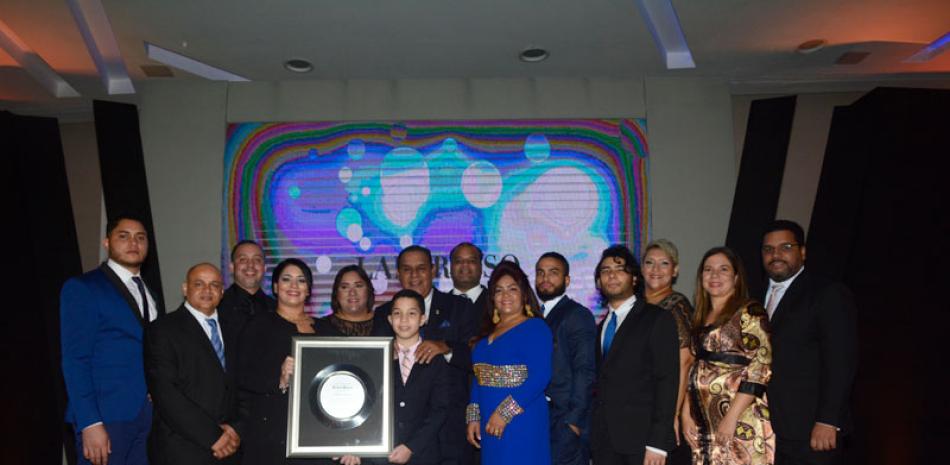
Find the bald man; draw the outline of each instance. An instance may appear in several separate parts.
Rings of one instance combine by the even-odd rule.
[[[235,453],[240,443],[240,425],[236,422],[235,351],[236,331],[232,321],[218,314],[217,307],[223,295],[223,281],[220,271],[213,265],[203,262],[189,269],[182,287],[185,300],[178,310],[147,328],[144,346],[146,377],[154,405],[152,430],[149,439],[149,457],[152,464],[212,464],[233,462]]]

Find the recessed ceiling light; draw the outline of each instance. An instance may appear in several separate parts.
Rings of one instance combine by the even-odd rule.
[[[300,73],[305,73],[309,72],[313,70],[313,65],[309,61],[301,59],[290,59],[284,63],[284,68],[291,72]]]
[[[532,47],[524,50],[519,54],[519,59],[525,62],[532,63],[541,62],[549,57],[549,53],[546,49]]]
[[[825,46],[827,42],[822,39],[814,39],[803,42],[796,47],[796,52],[800,54],[809,54],[821,50]]]

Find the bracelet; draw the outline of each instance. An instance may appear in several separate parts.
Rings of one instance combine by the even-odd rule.
[[[495,410],[495,413],[499,414],[506,424],[510,423],[514,416],[523,413],[523,410],[513,398],[510,394],[503,400]]]
[[[469,403],[466,408],[466,423],[480,422],[480,412],[479,405],[475,403]]]

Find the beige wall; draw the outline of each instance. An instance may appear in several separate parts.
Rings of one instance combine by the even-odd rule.
[[[101,178],[99,165],[98,152],[94,123],[90,122],[62,123],[60,129],[69,189],[83,270],[90,270],[96,267],[103,258],[102,254],[101,239],[104,235],[104,222]]]
[[[697,254],[724,240],[735,181],[734,147],[732,143],[731,102],[728,88],[724,83],[675,79],[635,80],[609,79],[449,79],[445,80],[357,81],[309,81],[230,84],[207,82],[150,81],[141,88],[140,121],[156,234],[161,252],[162,275],[169,306],[180,301],[177,284],[188,266],[199,261],[219,261],[221,234],[222,170],[226,121],[283,121],[408,119],[646,117],[651,154],[651,196],[654,235],[668,237],[681,245],[684,266],[692,276]],[[684,292],[692,293],[692,278],[681,281]]]

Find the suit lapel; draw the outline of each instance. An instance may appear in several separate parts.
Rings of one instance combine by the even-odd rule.
[[[628,334],[632,332],[643,312],[639,311],[645,306],[644,300],[638,298],[629,312],[617,329],[611,344],[610,352],[606,356],[605,364],[609,364],[612,359],[616,357],[617,350],[615,350],[624,340]]]
[[[177,311],[183,312],[185,330],[193,340],[203,347],[204,352],[210,357],[214,364],[223,370],[208,336],[204,331],[199,321],[182,305]],[[224,340],[223,332],[219,323],[219,336]],[[225,363],[228,364],[227,351],[227,345],[226,348]]]
[[[99,268],[113,285],[116,290],[124,299],[128,305],[129,309],[143,328],[145,327],[146,323],[141,313],[141,311],[137,303],[126,286],[112,269],[104,262]]]
[[[550,311],[545,319],[551,328],[557,328],[571,303],[569,297],[564,296],[552,310]]]

